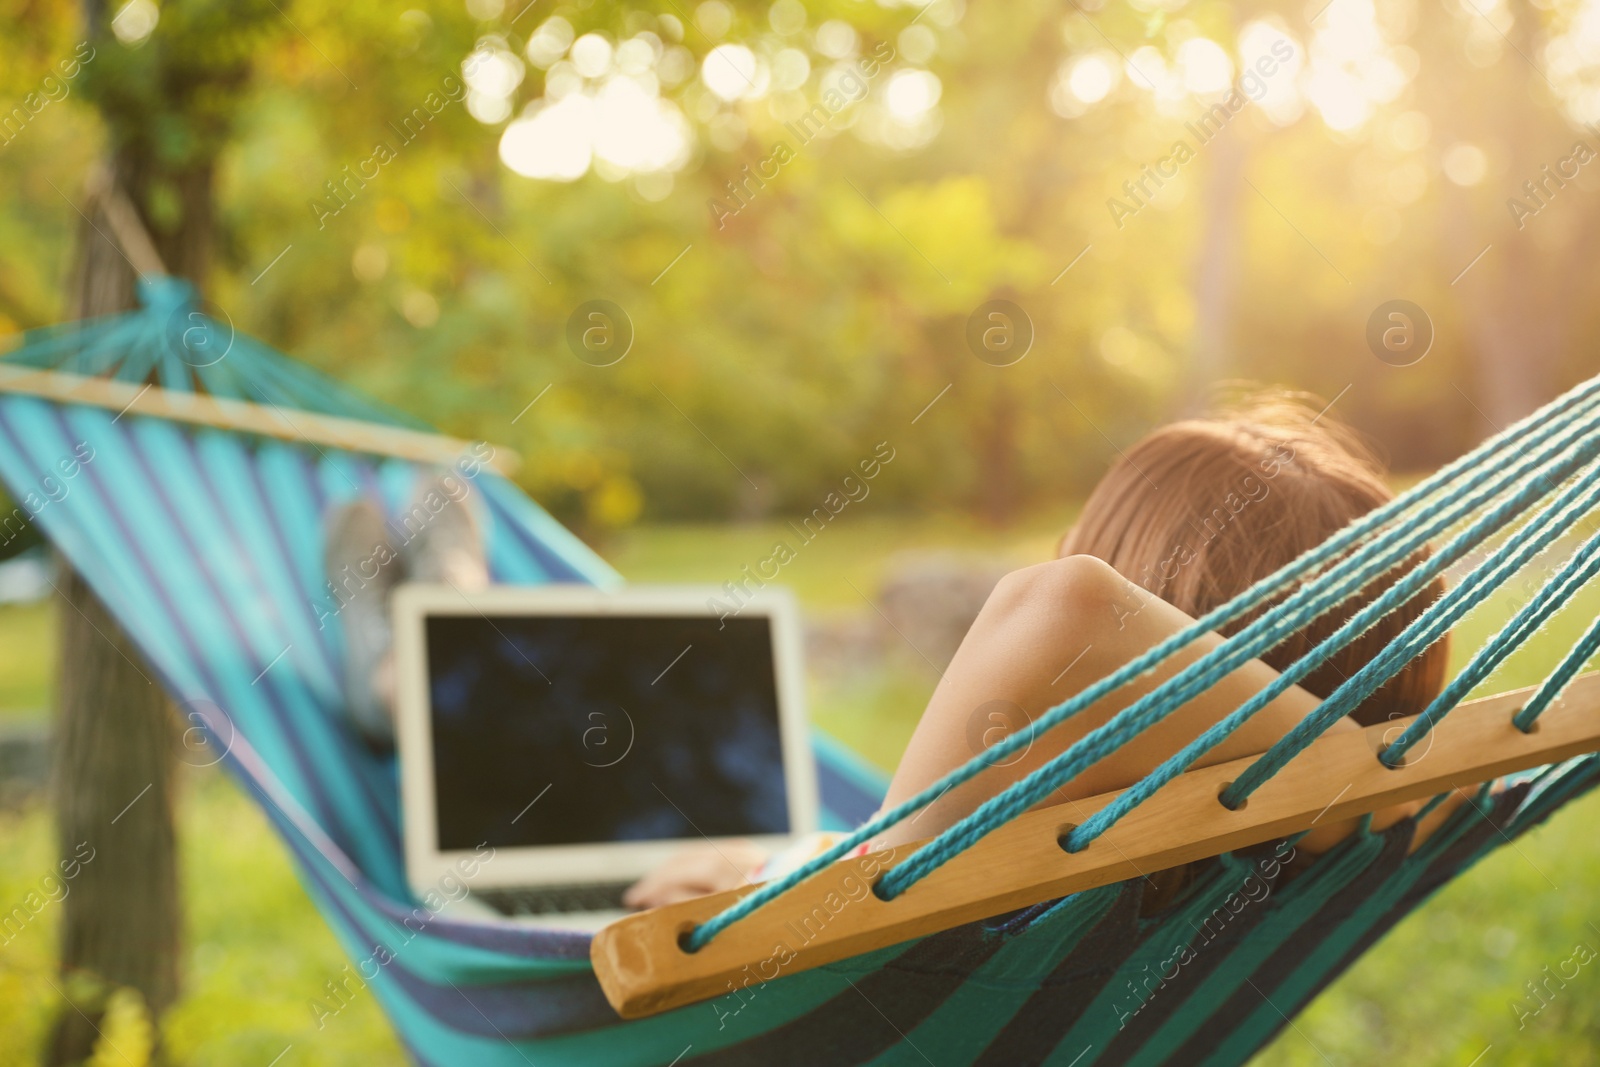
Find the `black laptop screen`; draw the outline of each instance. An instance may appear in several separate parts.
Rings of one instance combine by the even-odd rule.
[[[424,620],[440,850],[617,842],[784,833],[790,830],[769,619],[641,616],[433,616]]]

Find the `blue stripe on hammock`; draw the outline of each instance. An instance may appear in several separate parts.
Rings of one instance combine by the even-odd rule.
[[[90,575],[108,568],[121,577],[120,587],[137,598],[108,604],[129,633],[145,638],[144,648],[152,663],[168,668],[177,684],[174,690],[182,699],[204,698],[217,704],[245,730],[253,718],[263,725],[251,735],[281,776],[289,770],[286,785],[314,810],[330,810],[320,778],[306,774],[304,761],[278,741],[279,730],[253,700],[246,663],[235,645],[218,639],[223,635],[213,596],[198,586],[198,575],[189,570],[184,585],[172,588],[173,576],[152,567],[141,558],[145,544],[179,545],[181,539],[170,514],[155,506],[159,495],[133,459],[142,450],[106,412],[83,408],[57,409],[44,404],[8,418],[37,449],[67,452],[69,440],[87,440],[95,450],[95,458],[80,471],[58,514],[40,514],[46,524],[70,511],[93,532],[86,557],[73,562]],[[369,858],[381,863],[382,855],[372,850]],[[333,785],[348,777],[348,772],[336,777]]]
[[[347,953],[359,963],[373,957],[376,945],[382,944],[393,960],[379,969],[377,983],[450,1029],[489,1038],[499,1033],[517,1040],[581,1029],[592,1030],[612,1026],[616,1020],[587,967],[587,936],[527,931],[525,950],[544,950],[563,942],[582,957],[568,962],[534,959],[508,951],[507,947],[479,948],[438,937],[450,924],[447,919],[419,920],[426,924],[408,940],[409,929],[387,909],[378,908],[367,894],[355,893],[341,878],[316,875],[317,892],[331,919],[338,920]],[[452,985],[469,994],[477,990],[486,992],[476,1011],[462,1000]],[[497,991],[491,995],[481,987],[492,983]]]
[[[411,499],[422,480],[420,471],[415,465],[394,459],[380,459],[376,461],[376,496],[387,514],[392,515],[400,513]]]
[[[1325,858],[1331,875],[1310,880],[1302,887],[1297,879],[1281,892],[1285,898],[1240,938],[1219,981],[1200,986],[1165,1027],[1142,1043],[1131,1063],[1159,1063],[1164,1057],[1193,1063],[1231,1061],[1240,1047],[1255,1050],[1274,1036],[1286,1021],[1280,1011],[1296,1013],[1300,1006],[1283,987],[1268,980],[1283,963],[1285,942],[1273,938],[1291,938],[1297,954],[1314,951],[1341,936],[1349,926],[1347,919],[1360,903],[1364,892],[1405,870],[1405,851],[1410,835],[1408,826],[1396,826],[1381,834],[1360,833]],[[1325,966],[1305,971],[1316,974],[1319,989],[1333,973]]]
[[[96,588],[97,595],[111,609],[126,617],[150,611],[152,593],[143,582],[143,572],[130,564],[127,550],[108,520],[92,506],[83,508],[84,484],[90,465],[83,465],[59,502],[45,501],[33,520],[46,535],[72,559],[93,560],[105,557],[109,566],[94,571],[109,570],[106,583]],[[40,497],[41,478],[53,472],[56,460],[73,453],[62,450],[58,429],[51,417],[51,408],[42,401],[23,397],[0,397],[0,429],[8,446],[3,457],[14,497],[24,501],[30,496]],[[98,454],[93,442],[86,442],[93,451]],[[185,674],[192,684],[193,671]]]
[[[832,738],[819,732],[812,732],[812,746],[816,761],[819,789],[823,799],[822,821],[824,829],[835,830],[852,829],[866,821],[877,809],[887,790],[887,776]]]
[[[194,441],[165,422],[139,419],[130,432],[142,447],[132,453],[144,459],[152,494],[167,501],[170,519],[180,527],[194,527],[189,539],[197,546],[226,542],[235,550],[212,557],[206,570],[216,592],[218,611],[254,654],[249,669],[258,671],[250,686],[273,711],[262,720],[276,730],[289,722],[288,743],[299,751],[300,762],[318,765],[317,776],[326,775],[330,756],[340,773],[365,795],[362,810],[370,814],[386,854],[399,845],[399,825],[391,781],[384,770],[358,757],[357,741],[336,710],[337,704],[317,695],[306,682],[303,664],[320,665],[326,653],[312,631],[287,625],[286,620],[302,617],[294,608],[279,610],[257,565],[272,560],[271,552],[254,553],[242,530],[230,524],[223,510],[208,506],[208,498],[198,491],[205,483]],[[168,485],[158,486],[154,469],[177,473]],[[398,869],[385,872],[385,881],[398,876]]]
[[[527,496],[498,475],[486,471],[478,476],[477,483],[495,517],[495,536],[491,542],[491,561],[504,564],[512,553],[524,555],[541,577],[533,580],[588,583],[604,587],[617,586],[622,580],[611,567]]]
[[[413,984],[399,980],[398,973],[422,960],[420,953],[441,949],[420,937],[402,950],[371,987],[394,1018],[407,1020],[407,1041],[424,1063],[518,1063],[525,1055],[542,1065],[595,1063],[597,1041],[603,1042],[607,1064],[664,1064],[690,1043],[698,1050],[750,1039],[775,1019],[807,1017],[843,983],[828,980],[826,971],[811,972],[762,989],[759,1003],[738,1018],[739,1029],[717,1030],[717,1017],[707,1005],[697,1005],[648,1020],[620,1024],[606,1005],[583,960],[558,966],[555,977],[527,987],[527,998],[519,1014],[514,999],[497,1006],[475,996],[474,982],[506,981],[521,969],[552,970],[550,963],[534,959],[503,957],[503,965],[486,960],[476,969],[451,959],[452,966],[435,968],[435,980],[445,975],[444,983],[419,997]],[[370,953],[370,935],[349,930],[361,898],[338,877],[317,879],[317,893],[349,955],[358,960]],[[466,1027],[481,1026],[483,1017],[444,1008],[444,989],[460,1000],[452,981],[481,1009],[507,1012],[483,1033],[499,1028],[509,1036],[537,1025],[549,1026],[550,1036],[515,1041],[515,1049],[501,1038],[470,1034],[441,1021],[441,1015]],[[553,1013],[541,1006],[542,987],[574,989],[575,981],[590,991],[566,1002],[567,1014]],[[586,947],[587,937],[507,927],[501,930],[534,941],[554,938]],[[571,1012],[584,1002],[594,1006],[590,1018],[573,1018]],[[320,857],[297,849],[297,858],[321,868]],[[448,933],[450,923],[441,922],[437,929]],[[581,1032],[560,1034],[581,1025]]]
[[[270,595],[272,589],[293,591],[280,602],[268,599],[278,608],[281,622],[295,646],[295,662],[305,674],[307,684],[320,704],[330,708],[341,702],[340,668],[332,657],[309,600],[299,594],[300,583],[296,577],[280,524],[267,514],[249,454],[238,436],[215,431],[203,431],[195,436],[195,450],[205,489],[215,498],[229,530],[240,540],[242,550],[250,557],[258,574],[259,592]]]
[[[1316,866],[1273,895],[1295,909],[1295,914],[1257,929],[1238,954],[1252,963],[1248,983],[1232,982],[1233,994],[1224,1001],[1203,1000],[1187,1012],[1191,1034],[1180,1049],[1171,1044],[1184,1031],[1156,1033],[1142,1048],[1151,1063],[1159,1053],[1198,1061],[1202,1052],[1215,1052],[1211,1062],[1230,1063],[1264,1045],[1285,1025],[1284,1013],[1291,1017],[1434,887],[1419,891],[1440,868],[1440,854],[1448,854],[1464,836],[1497,840],[1500,831],[1473,813],[1458,810],[1415,854],[1405,854],[1412,835],[1409,819],[1380,834],[1360,832],[1318,860]],[[1334,895],[1315,886],[1341,870],[1351,870],[1349,878],[1335,878]],[[1308,887],[1319,896],[1308,907],[1300,898]],[[1460,860],[1445,863],[1451,871],[1460,871]],[[1507,794],[1504,804],[1511,805],[1516,797]]]
[[[315,630],[307,601],[298,597],[272,611],[262,611],[261,605],[272,605],[272,582],[282,581],[277,554],[266,544],[258,554],[253,546],[253,537],[278,527],[264,512],[264,501],[250,501],[250,517],[260,521],[228,523],[226,533],[262,566],[270,566],[270,575],[251,568],[259,583],[246,587],[230,584],[225,606],[240,629],[253,631],[263,670],[286,644],[287,651],[252,687],[263,688],[274,710],[266,719],[268,728],[285,733],[285,742],[298,751],[301,762],[317,766],[317,772],[347,779],[365,795],[360,833],[382,845],[379,867],[368,867],[368,873],[384,885],[403,886],[402,870],[391,859],[397,854],[400,831],[392,767],[371,759],[338,712],[338,686],[332,678],[323,678],[320,694],[301,677],[306,663],[313,673],[330,659],[325,639],[329,629]],[[178,465],[184,434],[164,441],[175,457],[163,470]],[[198,469],[199,447],[189,456],[198,485],[210,486]],[[213,493],[214,513],[226,516],[226,505]],[[241,479],[234,488],[246,488],[254,484]],[[281,672],[285,677],[268,687]]]
[[[190,634],[219,686],[210,697],[240,724],[278,723],[286,750],[292,752],[323,812],[363,812],[377,819],[382,832],[340,841],[364,869],[382,871],[392,864],[398,824],[383,810],[364,775],[350,773],[350,731],[313,704],[295,672],[272,662],[288,643],[263,633],[237,614],[239,599],[247,604],[259,598],[233,596],[243,576],[238,553],[222,552],[212,542],[221,532],[205,522],[216,514],[205,499],[194,494],[195,472],[183,469],[194,458],[172,438],[175,428],[156,420],[134,418],[124,436],[128,458],[123,478],[111,477],[107,484],[128,509],[129,520],[145,533],[139,542],[170,545],[198,565],[176,573],[154,571],[154,576],[171,590],[165,599],[177,628]],[[104,416],[79,410],[67,415],[79,428]],[[156,469],[177,474],[167,479],[155,477]],[[328,773],[331,765],[342,773]]]
[[[313,476],[314,466],[302,450],[279,442],[263,442],[253,445],[254,461],[249,465],[255,476],[255,487],[262,503],[262,509],[271,519],[283,538],[296,579],[294,587],[296,595],[305,597],[309,603],[328,607],[323,560],[320,487]],[[335,626],[319,630],[336,663],[343,663],[343,642]]]
[[[990,960],[1003,943],[978,924],[972,924],[825,966],[818,973],[839,980],[837,992],[812,1010],[828,1023],[820,1030],[810,1018],[795,1019],[716,1054],[695,1057],[692,1062],[707,1067],[727,1067],[750,1062],[774,1065],[865,1062],[898,1044],[906,1032],[936,1012],[976,969]],[[740,995],[731,993],[705,1004],[718,1016],[739,1007]],[[805,977],[802,973],[758,988],[752,1002]],[[742,1012],[727,1025],[744,1021]]]
[[[974,1062],[985,1067],[1005,1067],[1018,1062],[1043,1063],[1060,1043],[1062,1034],[1080,1020],[1119,962],[1138,943],[1137,916],[1141,895],[1137,887],[1125,882],[1065,898],[1055,906],[1063,921],[1070,919],[1079,932],[1070,950],[1057,958],[1054,965],[1030,990],[985,1046]],[[1083,1050],[1074,1043],[1074,1056]]]
[[[1013,1024],[1038,996],[1042,984],[1058,971],[1062,960],[1079,951],[1094,951],[1094,940],[1123,895],[1123,886],[1115,885],[1080,893],[1048,905],[1035,907],[1027,921],[1012,923],[1005,932],[990,935],[1004,939],[1004,945],[951,995],[939,1010],[907,1035],[917,1048],[929,1051],[943,1067],[987,1061],[1006,1064],[1023,1062],[1004,1049],[1003,1036],[1023,1030]],[[1055,1016],[1070,1013],[1078,1000],[1057,986],[1046,997]]]

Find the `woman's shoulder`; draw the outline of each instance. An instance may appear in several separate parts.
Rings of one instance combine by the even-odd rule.
[[[1105,600],[1125,592],[1130,582],[1104,561],[1092,555],[1075,554],[1062,557],[1012,571],[1001,578],[991,598],[1003,601],[1015,599],[1026,600],[1043,596],[1058,602],[1062,600]]]
[[[1104,561],[1088,555],[1072,555],[1023,568],[1004,575],[987,600],[968,640],[976,635],[1021,646],[1037,646],[1044,655],[1046,648],[1092,646],[1085,669],[1110,669],[1126,658],[1122,647],[1135,640],[1156,640],[1165,633],[1147,633],[1161,611],[1145,612],[1156,598],[1136,587]],[[1162,604],[1168,614],[1177,611]]]

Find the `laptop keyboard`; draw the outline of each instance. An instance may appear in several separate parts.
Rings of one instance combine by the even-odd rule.
[[[505,915],[516,916],[609,911],[623,909],[622,895],[632,882],[618,882],[539,887],[477,889],[473,894],[486,904]]]

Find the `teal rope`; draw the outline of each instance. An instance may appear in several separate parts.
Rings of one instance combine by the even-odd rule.
[[[1414,814],[1413,819],[1419,823],[1436,809],[1453,794],[1453,790],[1435,795]]]
[[[1554,701],[1583,667],[1600,652],[1600,617],[1573,647],[1551,675],[1547,677],[1522,709],[1513,719],[1514,726],[1525,732],[1529,732],[1538,716]]]
[[[1013,735],[899,805],[879,815],[786,876],[765,885],[691,931],[685,947],[696,951],[728,926],[761,907],[938,798],[949,789],[968,780],[991,765],[991,761],[1011,755],[1033,739],[1114,690],[1149,672],[1173,653],[1250,611],[1290,582],[1324,564],[1396,516],[1421,505],[1465,476],[1468,491],[1484,484],[1531,448],[1540,445],[1586,416],[1600,392],[1600,377],[1593,378],[1445,467],[1397,499],[1373,511],[1169,639],[1043,715],[1028,730]],[[937,840],[945,841],[956,826]]]
[[[134,313],[111,325],[100,337],[100,348],[81,348],[73,353],[73,365],[68,368],[86,376],[97,376],[108,373],[117,367],[144,334],[142,313]]]
[[[1600,482],[1600,469],[1575,486],[1505,547],[1518,546],[1512,555],[1492,558],[1474,570],[1469,577],[1410,625],[1389,647],[1336,691],[1252,766],[1225,794],[1225,802],[1237,805],[1342,715],[1346,714],[1447,631],[1495,588],[1563,532],[1564,524],[1553,521],[1559,516],[1570,518],[1600,504],[1600,495],[1591,492],[1585,500],[1577,500],[1581,491]]]
[[[20,346],[0,357],[0,362],[92,376],[109,375],[120,381],[140,383],[154,374],[164,388],[193,392],[197,381],[214,395],[422,430],[430,429],[425,422],[346,389],[335,380],[289,358],[240,332],[233,333],[232,347],[223,361],[204,367],[191,366],[174,344],[174,330],[201,323],[187,316],[197,308],[197,293],[183,279],[144,277],[137,282],[141,306],[134,310],[25,332]],[[218,345],[229,335],[229,325],[213,323]]]
[[[1519,549],[1503,562],[1481,564],[1462,584],[1449,592],[1409,625],[1399,638],[1331,694],[1320,706],[1287,733],[1241,775],[1224,794],[1224,803],[1236,807],[1332,724],[1355,707],[1429,645],[1517,569],[1564,531],[1554,520],[1558,514],[1576,510],[1576,502],[1581,499],[1583,512],[1600,505],[1600,467],[1594,468],[1569,489],[1535,521],[1513,536],[1522,541]],[[1585,450],[1593,454],[1600,445],[1600,435],[1596,435],[1595,446]]]
[[[1505,627],[1482,647],[1456,677],[1380,757],[1387,766],[1398,766],[1405,755],[1441,719],[1485,679],[1568,601],[1574,592],[1600,573],[1600,534],[1584,544],[1573,556],[1561,573],[1544,585],[1537,596],[1521,609]]]
[[[1600,504],[1600,496],[1593,493],[1581,501],[1577,498],[1585,483],[1579,482],[1555,504],[1502,548],[1503,555],[1493,557],[1475,569],[1457,589],[1451,590],[1448,596],[1403,633],[1380,658],[1387,662],[1374,670],[1373,679],[1354,685],[1351,693],[1336,692],[1329,697],[1347,709],[1365,698],[1429,645],[1443,637],[1454,624],[1573,524],[1575,518]],[[1435,702],[1432,721],[1442,719],[1466,693],[1463,689],[1452,703]],[[1392,747],[1379,755],[1387,766],[1395,766],[1399,760]],[[1600,483],[1600,469],[1590,475],[1588,484]],[[1315,715],[1325,714],[1321,707]]]
[[[884,876],[880,884],[883,897],[891,899],[999,825],[1041,801],[1054,790],[1239,667],[1273,647],[1413,554],[1427,539],[1508,486],[1522,484],[1518,492],[1479,522],[1472,533],[1457,539],[1442,560],[1429,561],[1434,574],[1404,579],[1343,629],[1327,655],[1420,589],[1438,572],[1538,498],[1541,477],[1526,478],[1527,471],[1553,455],[1563,476],[1600,451],[1600,442],[1590,442],[1569,458],[1558,454],[1573,442],[1585,442],[1586,436],[1577,428],[1550,449],[1518,464],[1495,481],[1434,516],[1430,522],[1402,538],[1403,528],[1396,528],[1342,562],[1349,570],[1330,582],[1327,573],[1302,588],[1200,660],[1186,668],[1022,780],[1002,791]],[[1161,785],[1153,773],[1069,835],[1064,847],[1074,853]],[[1210,731],[1208,748],[1224,736],[1221,723]],[[1399,540],[1387,553],[1375,551],[1386,541]],[[1265,704],[1265,700],[1245,709],[1248,716]]]
[[[1383,595],[1346,621],[1339,629],[1285,669],[1276,679],[1223,719],[1212,726],[1072,832],[1067,843],[1068,851],[1078,852],[1168,782],[1186,770],[1194,762],[1268,704],[1370,628],[1374,623],[1412,598],[1442,572],[1523,509],[1539,483],[1535,479],[1516,496],[1502,503],[1385,591]],[[1229,797],[1223,802],[1231,807],[1238,803]]]
[[[1573,519],[1600,502],[1593,494],[1586,501],[1578,498],[1586,483],[1580,482],[1506,542],[1501,554],[1486,559],[1460,583],[1410,625],[1384,652],[1355,674],[1262,758],[1262,762],[1278,753],[1306,735],[1313,740],[1446,633],[1459,619],[1479,604],[1517,570],[1569,527]],[[1227,806],[1236,807],[1282,766],[1263,771],[1258,763],[1236,781],[1222,797]],[[1295,755],[1291,751],[1282,762]]]
[[[996,828],[1045,799],[1052,791],[1215,684],[1220,679],[1277,644],[1409,557],[1433,534],[1472,509],[1485,493],[1520,480],[1512,476],[1529,465],[1524,461],[1499,482],[1444,511],[1419,530],[1394,529],[1341,562],[1347,571],[1329,571],[1317,577],[1207,655],[1129,706],[1067,750],[994,797],[883,876],[878,887],[882,898],[890,900]],[[1477,525],[1478,537],[1463,544],[1462,553],[1490,530],[1498,528],[1553,486],[1542,475],[1523,480],[1522,488]],[[1565,475],[1600,452],[1600,441],[1577,431],[1563,439],[1556,452],[1572,441],[1585,442],[1573,456],[1559,459],[1555,468]],[[1085,844],[1083,827],[1078,827],[1065,842],[1068,851],[1079,851]],[[1405,601],[1392,587],[1383,599],[1389,611]],[[1116,818],[1132,808],[1120,806],[1120,798],[1106,809]],[[1388,539],[1400,542],[1387,554],[1375,551]],[[1128,798],[1135,804],[1147,796],[1136,793]]]
[[[1534,478],[1517,493],[1450,541],[1442,550],[1411,571],[1307,653],[1285,668],[1280,675],[1229,715],[1205,731],[1077,828],[1068,836],[1067,852],[1080,851],[1159,789],[1189,768],[1195,760],[1229,736],[1233,731],[1395,609],[1404,604],[1489,535],[1522,512],[1540,486]],[[1233,808],[1238,802],[1225,797],[1224,803]],[[1600,455],[1600,446],[1591,452]]]

